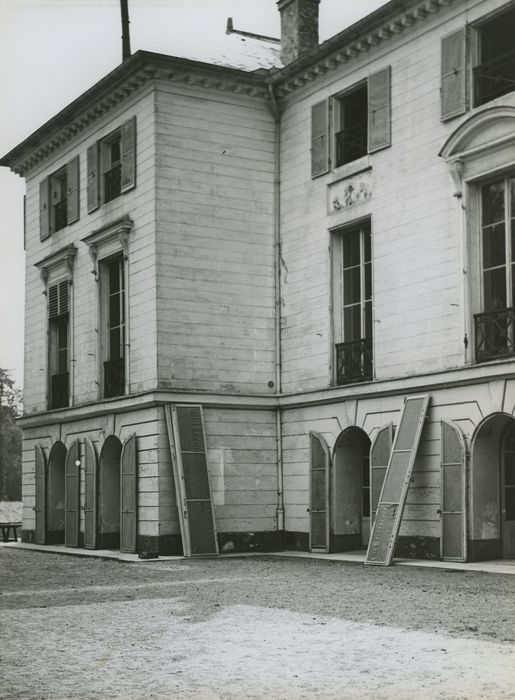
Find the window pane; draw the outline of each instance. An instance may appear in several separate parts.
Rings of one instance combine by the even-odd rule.
[[[355,266],[360,264],[360,233],[359,229],[343,234],[343,264],[344,268]]]
[[[361,339],[361,307],[358,303],[358,305],[351,306],[344,309],[344,342],[349,342]]]
[[[120,350],[120,328],[112,328],[110,331],[110,346],[109,359],[112,360],[120,359],[122,356]]]
[[[371,267],[371,263],[366,263],[364,266],[365,288],[365,299],[370,299],[372,296],[372,280]]]
[[[505,227],[503,223],[483,228],[483,265],[484,269],[504,265],[506,261],[505,240]]]
[[[364,240],[364,262],[371,262],[371,240],[370,229],[367,225],[364,230],[363,234]]]
[[[485,312],[494,311],[506,308],[506,272],[504,267],[490,271],[485,271],[484,276]]]
[[[505,212],[504,209],[504,181],[498,182],[483,186],[482,191],[483,215],[483,225],[504,221]]]
[[[368,300],[365,304],[365,330],[364,337],[369,339],[372,338],[372,302]]]
[[[359,266],[344,270],[344,297],[343,301],[345,305],[356,303],[361,300],[361,271]]]
[[[110,146],[110,150],[111,166],[112,166],[120,161],[120,140],[118,140],[113,142]]]
[[[120,294],[114,294],[109,297],[109,327],[120,325]]]
[[[120,276],[119,272],[120,264],[118,260],[109,264],[109,293],[111,294],[119,291],[120,287]]]

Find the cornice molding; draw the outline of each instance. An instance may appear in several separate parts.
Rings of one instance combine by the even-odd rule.
[[[309,83],[367,52],[372,48],[385,42],[445,7],[452,4],[458,0],[424,0],[409,9],[403,10],[392,19],[391,11],[382,21],[378,20],[372,28],[366,29],[367,17],[328,40],[324,43],[285,67],[272,72],[270,82],[278,98],[282,98],[305,86]],[[376,13],[383,14],[382,8]]]

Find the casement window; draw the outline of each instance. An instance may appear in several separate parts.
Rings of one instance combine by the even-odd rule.
[[[40,184],[40,239],[44,240],[54,233],[79,219],[79,157],[77,156],[66,165],[45,179]]]
[[[476,360],[481,361],[515,354],[515,172],[481,186],[480,194],[481,262],[482,304],[483,312],[475,315]]]
[[[113,200],[135,187],[136,179],[135,147],[136,143],[136,118],[132,118],[110,134],[89,147],[87,151],[87,194],[88,212],[93,211],[103,204]]]
[[[441,74],[441,115],[443,121],[465,113],[470,103],[476,107],[515,90],[515,9],[512,5],[508,10],[502,11],[474,25],[464,27],[442,39]]]
[[[370,221],[335,231],[332,238],[333,292],[333,314],[335,383],[340,384],[371,379],[373,375],[372,316],[372,281],[371,236]]]
[[[352,87],[348,90],[312,106],[311,121],[311,164],[312,178],[328,172],[332,167],[338,167],[391,145],[391,99],[390,95],[391,71],[389,67],[369,76],[367,80]]]
[[[47,293],[48,303],[48,335],[49,383],[49,408],[53,409],[67,407],[69,403],[69,346],[70,342],[69,295],[69,279],[65,278],[49,285]]]
[[[101,304],[103,372],[103,394],[105,398],[123,395],[125,391],[126,305],[125,265],[124,256],[120,254],[99,262]]]

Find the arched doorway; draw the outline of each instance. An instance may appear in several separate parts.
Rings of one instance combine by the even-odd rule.
[[[65,445],[59,441],[54,443],[49,454],[48,467],[47,502],[47,536],[46,541],[50,544],[62,544],[65,540],[65,467],[67,451]]]
[[[102,549],[120,549],[120,461],[122,445],[117,437],[112,435],[106,438],[100,453],[98,488],[98,518],[97,525],[98,529],[97,546]]]
[[[351,427],[343,431],[337,439],[334,451],[331,495],[332,530],[331,537],[331,551],[346,551],[367,547],[370,534],[370,450],[371,442],[368,436],[361,428]]]
[[[515,419],[507,414],[499,413],[487,417],[477,428],[472,440],[470,556],[471,560],[482,560],[502,557],[515,558]]]

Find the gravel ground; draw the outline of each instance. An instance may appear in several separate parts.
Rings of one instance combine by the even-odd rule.
[[[344,700],[351,699],[515,698],[515,576],[409,567],[368,567],[351,563],[269,557],[230,558],[126,563],[0,547],[0,626],[2,637],[0,692],[1,700],[68,699],[103,700],[107,698],[133,699],[268,700]]]

